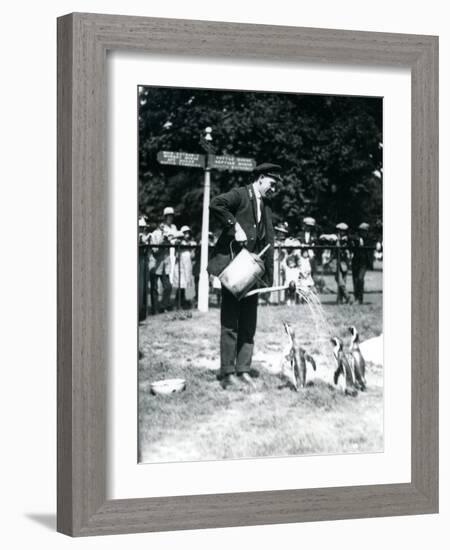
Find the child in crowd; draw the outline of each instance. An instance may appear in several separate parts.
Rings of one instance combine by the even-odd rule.
[[[297,290],[297,286],[300,275],[299,260],[296,254],[292,254],[287,257],[283,263],[283,267],[284,279],[285,283],[288,287],[286,291],[287,304],[289,307],[293,306],[298,303]]]
[[[301,256],[299,262],[299,270],[298,289],[306,294],[307,294],[314,290],[314,281],[312,277],[312,270],[310,258],[309,254],[307,249],[302,249]]]

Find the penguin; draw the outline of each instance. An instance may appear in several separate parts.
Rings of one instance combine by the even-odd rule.
[[[358,331],[354,326],[350,326],[349,329],[351,336],[351,342],[349,348],[350,353],[353,359],[353,363],[355,374],[356,381],[362,391],[365,391],[367,386],[365,375],[365,360],[361,352],[359,344],[360,340]]]
[[[284,367],[288,362],[291,370],[289,378],[292,376],[292,381],[295,391],[298,391],[299,387],[304,388],[306,384],[306,377],[307,367],[306,362],[310,363],[314,371],[316,370],[316,364],[312,356],[306,352],[304,348],[297,346],[294,330],[289,323],[283,321],[283,325],[289,339],[289,343],[284,350],[282,360],[282,371],[285,375],[285,371]]]
[[[330,340],[333,345],[333,353],[336,360],[336,369],[334,373],[334,384],[337,385],[341,374],[342,374],[344,381],[344,391],[346,395],[357,396],[357,390],[355,386],[355,375],[353,365],[353,360],[349,360],[343,349],[343,342],[339,337],[334,337]]]
[[[316,364],[314,359],[304,348],[300,346],[298,351],[299,351],[300,375],[300,386],[303,388],[306,384],[306,371],[307,369],[306,362],[309,362],[315,372],[316,370]]]

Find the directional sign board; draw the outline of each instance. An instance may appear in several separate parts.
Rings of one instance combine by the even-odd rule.
[[[248,158],[237,157],[226,155],[222,156],[214,155],[210,155],[210,164],[211,168],[226,170],[253,171],[256,166],[256,163],[254,159]]]
[[[161,164],[191,167],[198,167],[205,168],[205,155],[182,152],[164,151],[160,151],[157,155],[157,159]]]

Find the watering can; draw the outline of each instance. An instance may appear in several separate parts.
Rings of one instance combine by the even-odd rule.
[[[249,252],[246,248],[242,248],[238,254],[234,255],[232,248],[232,242],[230,245],[232,260],[228,265],[218,276],[221,283],[228,290],[239,300],[246,296],[248,291],[258,282],[264,284],[260,278],[264,275],[265,269],[262,258],[263,254],[268,250],[270,244],[266,245],[260,253],[256,254]]]

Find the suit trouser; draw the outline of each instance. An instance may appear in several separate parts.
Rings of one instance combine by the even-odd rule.
[[[162,298],[162,304],[161,304],[163,309],[167,309],[170,305],[170,301],[172,289],[172,284],[171,284],[169,275],[164,273],[165,274],[159,275],[163,289]]]
[[[355,300],[356,300],[362,303],[364,298],[364,280],[366,272],[366,267],[361,266],[356,268],[352,270]]]
[[[249,372],[252,358],[257,320],[257,316],[258,294],[238,301],[226,288],[222,287],[221,296],[221,333],[220,342],[221,374],[224,375],[234,373],[239,373]]]
[[[172,284],[171,286],[169,275],[164,273],[162,274],[157,274],[153,271],[150,275],[151,298],[152,304],[151,309],[153,314],[157,313],[161,304],[162,309],[167,309],[170,305],[170,300],[172,289]],[[160,278],[163,290],[162,297],[162,301],[160,305],[158,303],[158,280]]]
[[[344,302],[347,303],[350,301],[350,296],[347,290],[346,282],[347,278],[347,272],[340,271],[339,275],[336,274],[335,279],[337,283],[337,303],[340,304]]]
[[[150,270],[150,284],[151,306],[151,313],[153,314],[157,313],[158,309],[158,280],[154,268]]]

